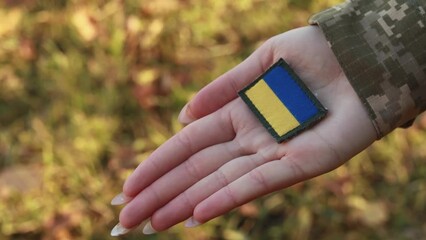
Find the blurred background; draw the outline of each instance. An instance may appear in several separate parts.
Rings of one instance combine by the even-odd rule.
[[[109,1],[81,0],[3,0],[0,4],[0,239],[116,239],[109,236],[110,230],[116,223],[120,207],[111,207],[108,202],[119,192],[127,175],[157,147],[181,128],[176,119],[181,107],[202,87],[243,60],[267,38],[293,28],[306,25],[310,15],[341,1],[335,0],[244,0],[235,1],[215,0],[113,0]],[[420,239],[426,237],[426,117],[422,116],[409,130],[398,130],[333,172],[255,201],[195,229],[186,229],[180,225],[160,234],[145,237],[139,230],[118,239],[193,239],[198,240],[221,239],[231,240],[256,239]]]

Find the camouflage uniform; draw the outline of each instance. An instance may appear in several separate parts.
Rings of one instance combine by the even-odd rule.
[[[418,115],[426,109],[426,0],[352,0],[317,14],[311,17],[310,24],[318,24],[325,35],[343,70],[365,106],[376,129],[379,138],[387,134],[395,128],[409,124]]]

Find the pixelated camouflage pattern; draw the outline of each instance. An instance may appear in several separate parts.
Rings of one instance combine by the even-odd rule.
[[[426,109],[426,0],[352,0],[312,16],[309,24],[318,24],[323,31],[331,47],[349,80],[366,107],[380,138],[396,128],[406,125]]]

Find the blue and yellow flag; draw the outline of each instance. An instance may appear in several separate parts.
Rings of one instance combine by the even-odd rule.
[[[318,121],[324,117],[327,111],[284,60],[281,59],[256,80],[239,92],[240,96],[277,141],[281,142],[294,136]]]

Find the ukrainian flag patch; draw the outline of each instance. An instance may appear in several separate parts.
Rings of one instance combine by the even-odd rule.
[[[300,132],[316,123],[326,116],[327,110],[312,93],[284,60],[281,59],[254,81],[238,93],[239,95],[273,137],[280,143],[300,133]]]

